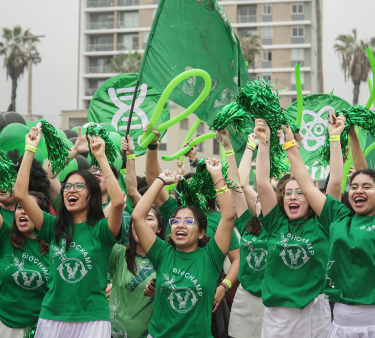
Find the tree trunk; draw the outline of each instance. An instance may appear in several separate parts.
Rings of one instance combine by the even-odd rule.
[[[318,86],[318,92],[320,93],[324,93],[323,69],[322,54],[322,24],[320,0],[315,0],[316,21],[317,27],[317,64]]]
[[[16,111],[16,98],[17,82],[17,78],[13,78],[12,76],[12,83],[11,98],[11,102],[13,105],[13,111],[17,112]]]
[[[360,82],[352,82],[354,83],[353,96],[353,105],[357,105],[358,103],[359,94],[360,90]]]

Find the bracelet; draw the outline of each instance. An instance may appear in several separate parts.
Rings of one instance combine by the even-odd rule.
[[[228,292],[230,288],[229,287],[227,284],[222,282],[222,284],[221,282],[219,286],[223,286],[226,290],[226,292]]]
[[[229,142],[225,144],[220,144],[224,147],[230,144],[231,143],[230,139]]]
[[[158,148],[158,144],[149,144],[147,147],[147,149],[152,150],[157,150]]]
[[[247,144],[247,146],[249,146],[253,148],[253,150],[255,150],[257,146],[256,143],[252,142],[253,141],[248,141]]]
[[[229,156],[234,155],[234,151],[232,150],[228,150],[230,151],[225,151],[225,156]]]
[[[293,138],[293,140],[286,142],[283,146],[285,150],[286,150],[292,147],[297,145],[297,143]]]
[[[36,152],[37,147],[27,144],[26,143],[25,150],[28,150],[34,153]]]
[[[225,180],[225,178],[223,178],[221,179],[215,183],[214,182],[214,186],[215,186],[220,182],[223,180]]]
[[[135,159],[136,155],[135,157],[135,154],[128,154],[130,155],[126,155],[126,158],[130,160],[131,159]]]
[[[227,285],[230,289],[232,287],[232,283],[227,279],[224,279],[222,282],[222,283],[227,284]]]
[[[163,181],[164,185],[166,185],[166,184],[165,180],[158,176],[157,178]]]
[[[340,135],[330,135],[329,138],[330,141],[340,141]]]
[[[221,188],[214,189],[216,190],[216,194],[218,195],[226,192],[229,191],[228,186],[226,185]]]
[[[112,173],[106,176],[103,177],[106,178],[112,175],[114,175],[113,171]]]
[[[254,152],[255,149],[254,148],[250,146],[246,146],[245,148],[250,150]]]

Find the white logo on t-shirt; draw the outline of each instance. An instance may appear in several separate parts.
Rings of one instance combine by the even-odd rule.
[[[302,246],[298,244],[287,244],[290,238],[285,238],[284,234],[282,233],[278,235],[281,237],[281,241],[277,243],[279,243],[283,246],[283,250],[280,254],[285,265],[293,269],[300,269],[309,261],[310,257],[308,257],[306,250]]]
[[[117,310],[120,306],[120,302],[117,297],[117,293],[115,293],[114,304],[115,305],[109,305],[110,309],[115,312],[111,312],[111,323],[112,329],[111,334],[113,338],[127,338],[127,332],[125,327],[120,321],[116,319],[116,312]]]
[[[250,268],[255,271],[261,271],[266,268],[267,262],[267,252],[265,249],[261,248],[256,248],[252,245],[252,241],[247,241],[246,239],[242,239],[246,242],[242,247],[241,253],[246,248],[250,251],[249,255],[245,258]]]

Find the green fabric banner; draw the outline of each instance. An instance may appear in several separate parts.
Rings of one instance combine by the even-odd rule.
[[[88,122],[105,123],[110,123],[121,136],[125,136],[133,95],[138,74],[133,73],[118,75],[104,82],[95,93],[90,103],[88,114]],[[141,149],[139,139],[143,133],[143,129],[149,121],[156,106],[161,96],[159,92],[148,84],[140,82],[134,108],[129,134],[133,140],[136,156],[144,154],[147,149]],[[169,105],[166,103],[157,123],[160,124],[166,122],[170,117]],[[166,133],[163,130],[162,136]]]
[[[210,94],[194,113],[210,126],[215,116],[220,109],[229,103],[235,101],[238,87],[244,85],[249,79],[246,63],[238,40],[223,10],[216,0],[161,0],[150,32],[138,79],[152,86],[162,93],[166,86],[179,74],[190,69],[201,69],[207,72],[212,80],[212,86]],[[191,77],[179,84],[171,94],[170,100],[185,108],[189,107],[202,91],[205,84],[201,77]],[[243,142],[232,137],[235,150],[241,146]]]

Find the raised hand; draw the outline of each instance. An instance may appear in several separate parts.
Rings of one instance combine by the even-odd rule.
[[[258,146],[259,146],[259,141],[256,136],[255,133],[252,133],[248,135],[248,138],[247,138],[249,142],[253,142],[254,143]]]
[[[127,135],[127,141],[123,135],[122,140],[121,149],[124,151],[126,151],[126,155],[134,154],[134,145],[132,143],[129,135]]]
[[[225,146],[231,143],[229,136],[229,132],[225,129],[221,130],[216,132],[216,139],[224,146]]]
[[[165,171],[161,173],[158,177],[159,177],[164,181],[166,185],[168,185],[176,183],[180,180],[181,176],[179,175],[175,172],[172,173],[171,171],[167,170],[165,170]]]
[[[289,125],[287,126],[282,125],[282,128],[284,132],[285,136],[285,142],[290,142],[288,141],[294,140],[294,135]],[[281,130],[278,130],[278,136],[279,138],[281,134]]]
[[[95,142],[89,134],[89,138],[91,150],[96,159],[100,158],[101,157],[106,157],[105,152],[105,142],[100,136],[96,136]]]
[[[41,135],[40,131],[42,131],[42,129],[37,129],[36,127],[32,127],[29,133],[25,135],[25,143],[32,146],[37,147],[38,147],[39,144],[41,139]],[[37,130],[37,135],[36,133]]]
[[[255,121],[255,125],[254,132],[260,143],[268,143],[270,140],[270,130],[265,120],[260,119],[256,119]]]
[[[222,174],[222,164],[218,159],[214,158],[210,158],[205,161],[207,170],[211,175],[212,177],[217,176],[221,176]]]
[[[333,136],[336,135],[341,135],[345,127],[345,123],[346,119],[345,116],[341,115],[340,114],[337,118],[335,114],[332,114],[333,120],[334,118],[334,123],[329,123],[328,125],[328,129],[329,135]]]
[[[182,161],[182,164],[178,159],[177,161],[177,173],[182,176],[184,176],[185,172],[185,169]]]
[[[161,135],[162,134],[158,131],[156,131],[157,126],[154,126],[154,128],[152,130],[153,133],[155,133],[155,137],[154,138],[150,143],[151,144],[158,144],[158,141]],[[149,123],[148,122],[143,130],[144,132],[147,131],[148,125],[149,127]]]
[[[73,147],[79,154],[86,153],[89,151],[88,142],[85,135],[82,135],[81,127],[79,127],[78,136],[76,141]]]

